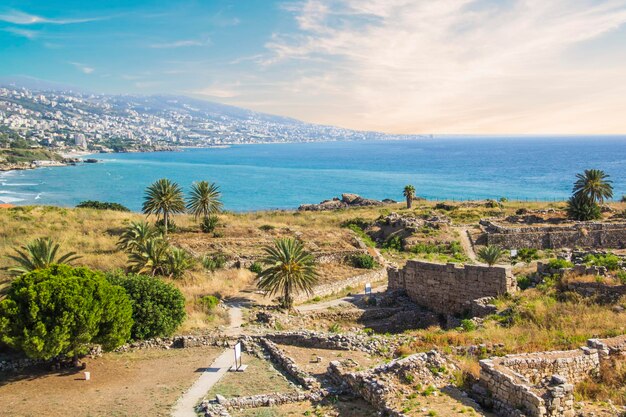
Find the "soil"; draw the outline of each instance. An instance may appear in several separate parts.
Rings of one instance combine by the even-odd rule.
[[[171,407],[177,399],[198,377],[200,370],[210,365],[221,351],[211,348],[190,348],[186,349],[158,350],[152,349],[123,353],[109,353],[100,358],[87,360],[87,371],[91,372],[91,379],[86,381],[82,370],[70,369],[54,372],[30,369],[22,374],[0,374],[0,397],[2,401],[0,415],[5,416],[45,416],[49,417],[84,416],[169,416]]]

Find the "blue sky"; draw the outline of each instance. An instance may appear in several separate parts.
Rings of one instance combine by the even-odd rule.
[[[626,0],[304,0],[276,1],[242,0],[148,1],[2,0],[0,8],[0,76],[27,76],[105,93],[182,94],[319,123],[400,133],[626,133]]]

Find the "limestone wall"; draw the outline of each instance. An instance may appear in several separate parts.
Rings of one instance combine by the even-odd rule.
[[[303,293],[299,293],[294,297],[296,302],[302,302],[310,299],[314,297],[323,297],[338,293],[348,287],[356,288],[358,291],[363,292],[365,284],[369,282],[375,282],[383,280],[386,274],[386,270],[383,268],[381,269],[371,271],[345,279],[315,286],[313,289],[313,295]]]
[[[454,264],[440,264],[414,260],[409,260],[402,270],[390,268],[388,271],[389,289],[404,289],[413,301],[438,313],[447,314],[459,314],[471,310],[471,301],[477,299],[492,296],[496,296],[516,291],[516,280],[508,267],[492,267],[471,265],[461,266]]]
[[[500,246],[509,249],[531,248],[540,249],[571,248],[577,247],[590,248],[626,248],[626,223],[617,223],[583,222],[565,226],[510,227],[501,225],[491,220],[480,220],[486,236],[487,244]]]

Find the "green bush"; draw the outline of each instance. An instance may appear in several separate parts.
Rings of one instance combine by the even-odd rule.
[[[118,203],[104,202],[97,201],[93,200],[89,200],[85,201],[82,201],[75,207],[80,208],[88,208],[100,210],[109,210],[127,212],[131,212],[128,208]]]
[[[347,228],[351,230],[364,242],[366,246],[371,247],[375,247],[376,245],[369,235],[368,235],[361,229],[356,225],[352,224],[347,226]]]
[[[219,298],[215,296],[211,295],[202,296],[199,300],[200,305],[208,312],[212,311],[220,302]]]
[[[463,319],[461,322],[461,328],[464,329],[462,330],[467,332],[471,331],[476,330],[477,326],[476,326],[475,322],[469,319]]]
[[[275,229],[275,226],[267,224],[263,225],[262,225],[258,228],[261,230],[267,232],[271,231]]]
[[[263,267],[261,263],[259,262],[254,262],[250,265],[249,270],[252,272],[256,274],[258,274],[263,271]]]
[[[116,272],[107,275],[109,282],[124,288],[132,304],[132,314],[134,322],[132,329],[132,338],[137,339],[142,339],[171,336],[182,323],[186,317],[184,296],[178,288],[157,278],[144,275],[127,274]]]
[[[65,265],[55,265],[48,268],[34,271],[20,277],[12,282],[5,299],[0,302],[0,341],[16,349],[21,350],[30,358],[49,359],[62,355],[78,355],[86,353],[90,344],[98,343],[106,350],[111,350],[125,343],[130,337],[133,324],[131,302],[122,287],[110,284],[101,273],[85,268],[75,268]]]
[[[205,255],[202,259],[202,264],[204,268],[212,272],[216,270],[224,267],[226,260],[225,256],[221,254],[214,254],[212,255]]]
[[[210,233],[214,231],[217,226],[219,220],[217,216],[214,215],[210,216],[204,217],[200,225],[202,233]]]
[[[617,280],[618,278],[622,284],[626,285],[626,271],[622,270],[623,271],[618,271],[615,276],[616,276]]]
[[[168,224],[167,231],[168,233],[172,232],[172,233],[177,231],[178,229],[177,225],[176,224],[171,217],[168,220]],[[164,231],[164,221],[165,220],[161,219],[154,224],[161,233],[165,232]]]
[[[626,195],[622,195],[621,200],[622,203],[626,203]]]
[[[567,205],[567,213],[570,218],[575,220],[582,221],[596,220],[601,218],[601,210],[599,205],[593,201],[581,195],[574,196],[569,199]]]
[[[523,290],[527,289],[527,288],[531,287],[532,283],[532,279],[528,276],[527,275],[524,275],[517,277],[517,283],[520,289]]]
[[[376,264],[375,259],[371,255],[367,254],[359,254],[351,256],[351,260],[354,267],[364,269],[371,269],[375,268]]]
[[[592,265],[600,267],[604,267],[610,271],[616,271],[621,267],[622,261],[619,257],[613,254],[609,253],[605,255],[596,255],[588,254],[584,259],[585,264]]]
[[[399,236],[395,235],[390,237],[384,242],[382,246],[386,249],[390,249],[398,251],[402,251],[403,249],[403,244],[402,240]]]
[[[558,269],[569,268],[573,267],[573,263],[564,259],[560,259],[553,258],[555,259],[550,259],[548,263],[547,264],[548,268],[553,269]]]
[[[349,219],[341,223],[341,226],[347,228],[351,228],[351,226],[355,226],[361,230],[364,230],[368,228],[371,224],[371,222],[365,219],[357,217],[358,218]]]
[[[533,260],[535,260],[539,259],[538,249],[527,248],[523,248],[518,250],[517,255],[515,258],[521,260],[522,262],[529,263]]]

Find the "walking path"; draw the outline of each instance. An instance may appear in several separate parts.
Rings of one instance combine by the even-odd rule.
[[[227,349],[211,363],[210,367],[206,368],[198,379],[177,401],[172,410],[172,417],[197,417],[198,413],[195,410],[196,405],[203,399],[208,391],[218,382],[234,363],[234,354],[232,349]],[[238,336],[241,332],[241,325],[243,322],[243,317],[241,307],[238,303],[229,306],[230,327],[224,333],[230,336]]]
[[[473,246],[470,239],[468,229],[464,227],[458,229],[459,234],[460,242],[465,252],[472,261],[479,262]]]
[[[361,293],[360,294],[356,294],[337,299],[331,300],[324,302],[309,304],[303,304],[295,308],[300,312],[313,311],[317,310],[321,310],[340,305],[345,304],[353,304],[360,299],[365,297],[365,294]],[[385,291],[388,285],[384,285],[379,287],[372,289],[372,294]]]

